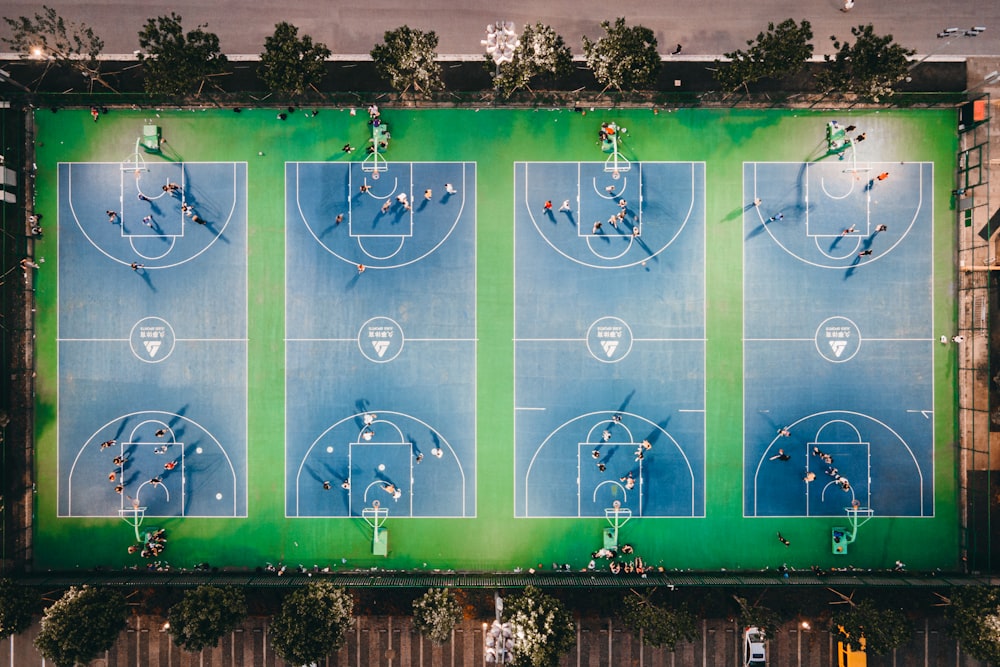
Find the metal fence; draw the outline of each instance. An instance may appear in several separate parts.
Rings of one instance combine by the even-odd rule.
[[[1000,554],[994,553],[998,538],[996,517],[1000,484],[994,471],[1000,470],[1000,453],[992,448],[992,432],[1000,430],[1000,415],[995,397],[1000,381],[991,370],[999,365],[993,360],[991,314],[996,312],[998,270],[997,220],[992,219],[989,190],[990,150],[989,96],[981,96],[960,110],[958,167],[953,197],[956,213],[956,230],[958,241],[957,310],[958,330],[953,338],[951,332],[943,333],[942,344],[955,344],[958,357],[959,478],[962,507],[962,553],[971,571],[996,571],[1000,566]]]

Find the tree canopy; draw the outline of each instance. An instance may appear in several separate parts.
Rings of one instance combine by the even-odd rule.
[[[46,72],[53,66],[69,67],[88,79],[91,91],[95,82],[110,90],[115,90],[101,75],[101,64],[98,58],[104,47],[104,41],[86,24],[65,21],[53,8],[43,5],[42,11],[31,17],[22,16],[15,18],[3,17],[12,34],[1,39],[24,58],[43,60],[45,66],[40,82]]]
[[[276,652],[285,662],[296,665],[302,665],[320,661],[343,646],[345,632],[353,622],[353,599],[345,590],[325,581],[313,581],[289,594],[285,599],[279,612],[272,620],[269,632],[272,645]]]
[[[189,651],[199,651],[207,647],[217,646],[220,638],[240,626],[247,614],[247,606],[244,594],[235,588],[204,585],[185,592],[182,600],[171,607],[168,612],[169,631],[175,644]]]
[[[551,26],[539,22],[525,26],[511,62],[505,62],[499,66],[494,84],[506,98],[521,88],[530,88],[531,81],[543,79],[556,79],[570,75],[573,70],[572,52],[561,37]],[[488,66],[492,67],[492,61],[487,54]]]
[[[866,599],[857,603],[853,603],[843,611],[834,614],[831,624],[831,631],[837,633],[841,640],[849,644],[853,650],[861,650],[860,638],[865,637],[865,652],[871,655],[884,655],[908,642],[913,631],[904,613],[899,610],[878,608]]]
[[[412,88],[415,92],[428,92],[444,88],[440,66],[436,61],[437,55],[438,37],[434,31],[426,32],[403,25],[397,29],[385,32],[383,42],[375,46],[370,52],[377,72],[398,91],[405,92]]]
[[[834,56],[824,55],[828,66],[818,76],[822,85],[832,91],[853,93],[875,102],[892,94],[894,85],[906,77],[908,72],[908,58],[916,52],[895,43],[891,34],[882,36],[875,33],[871,23],[850,28],[855,40],[854,44],[839,41],[834,35],[830,37],[837,52]]]
[[[33,614],[39,602],[39,596],[33,590],[16,584],[8,579],[0,579],[0,640],[22,632],[30,626]]]
[[[84,586],[70,588],[64,595],[45,610],[41,622],[41,629],[34,642],[41,655],[61,667],[71,667],[77,664],[88,664],[100,654],[110,649],[121,631],[125,629],[128,610],[124,596],[115,589]]]
[[[645,89],[653,86],[661,66],[661,58],[657,50],[657,41],[652,30],[640,25],[627,28],[624,18],[618,17],[613,25],[608,20],[601,23],[606,35],[593,41],[584,35],[583,40],[583,48],[586,61],[598,82],[604,86],[604,90],[613,88],[619,91]]]
[[[331,54],[330,48],[320,42],[314,42],[309,35],[298,36],[298,27],[286,22],[276,24],[274,33],[266,38],[257,73],[269,90],[291,96],[299,96],[309,89],[315,89],[326,73],[325,61]]]
[[[946,609],[946,616],[951,623],[949,634],[961,642],[963,649],[976,659],[1000,665],[1000,588],[989,586],[957,587],[951,591]]]
[[[528,585],[520,595],[513,596],[505,606],[502,616],[510,623],[514,638],[514,666],[519,667],[555,667],[558,663],[560,656],[570,650],[575,642],[576,635],[573,617],[559,600],[546,594],[534,587]]]
[[[673,651],[678,643],[685,641],[693,641],[697,633],[694,616],[684,608],[676,609],[665,608],[652,603],[652,593],[642,594],[635,592],[628,592],[624,600],[620,615],[626,626],[636,631],[642,631],[643,644],[654,647],[665,647]]]
[[[442,643],[450,639],[453,628],[463,617],[461,606],[453,592],[446,588],[436,589],[432,588],[413,602],[413,611],[414,625],[417,630],[435,642]]]
[[[164,96],[200,94],[206,82],[212,77],[226,73],[228,69],[228,59],[220,50],[218,35],[203,30],[207,25],[200,25],[185,34],[182,25],[182,17],[172,11],[169,16],[150,17],[139,34],[139,44],[141,48],[139,59],[144,68],[146,93],[155,96]]]
[[[730,90],[753,83],[764,78],[778,79],[799,72],[812,56],[814,50],[811,41],[813,35],[809,21],[804,20],[799,24],[789,18],[776,26],[773,22],[768,23],[767,30],[759,33],[755,40],[747,40],[748,50],[738,50],[724,54],[726,61],[716,60],[715,78],[725,89]]]

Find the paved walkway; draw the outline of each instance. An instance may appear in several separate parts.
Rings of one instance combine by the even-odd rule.
[[[832,51],[829,35],[850,38],[850,26],[871,22],[880,33],[892,33],[898,42],[917,50],[919,54],[960,55],[1000,54],[1000,3],[995,0],[909,0],[905,2],[857,0],[853,11],[842,13],[843,0],[775,0],[765,3],[749,3],[744,0],[703,0],[695,3],[678,0],[631,0],[610,4],[597,0],[550,0],[542,4],[529,0],[509,0],[501,5],[502,15],[497,17],[495,1],[481,0],[457,3],[452,0],[423,0],[409,4],[384,0],[283,0],[279,2],[236,0],[176,0],[168,5],[120,0],[52,0],[48,2],[67,20],[87,22],[104,40],[107,54],[131,54],[138,46],[137,34],[148,17],[176,11],[188,30],[203,22],[220,37],[222,51],[228,54],[259,54],[276,22],[287,21],[329,46],[336,55],[367,54],[387,30],[403,25],[437,32],[440,39],[438,54],[481,54],[480,42],[486,24],[497,19],[514,20],[519,28],[527,22],[541,21],[555,27],[576,55],[582,54],[581,36],[599,37],[601,21],[624,16],[630,25],[640,23],[654,30],[662,53],[669,53],[678,42],[683,45],[682,57],[713,55],[741,48],[771,21],[808,19],[812,23],[818,55]],[[33,15],[42,4],[34,0],[6,0],[3,16]],[[945,27],[967,28],[975,25],[989,28],[976,38],[937,39],[936,34]],[[9,34],[3,24],[0,35]]]
[[[675,652],[643,646],[638,636],[629,632],[616,621],[591,619],[578,623],[578,644],[559,662],[562,667],[580,666],[595,667],[638,665],[645,667],[667,667],[678,666],[729,667],[742,663],[742,633],[735,623],[721,619],[704,621],[694,642],[680,644]],[[346,646],[325,664],[341,667],[471,667],[484,665],[482,622],[465,620],[454,634],[454,639],[442,645],[431,643],[413,630],[410,617],[361,617],[348,634]],[[129,619],[129,628],[103,660],[93,662],[94,666],[188,667],[193,665],[219,667],[283,667],[287,664],[276,658],[266,639],[266,626],[261,618],[249,619],[242,629],[224,637],[217,648],[194,653],[178,650],[162,627],[161,619],[142,617]],[[982,664],[962,653],[938,621],[917,621],[911,641],[892,655],[868,660],[870,666],[891,665],[895,667],[975,667]],[[832,635],[822,628],[804,629],[794,622],[783,627],[769,643],[769,664],[773,667],[815,667],[835,664],[836,643]],[[26,633],[0,643],[0,667],[42,667],[42,661],[30,643],[38,630],[37,624]]]

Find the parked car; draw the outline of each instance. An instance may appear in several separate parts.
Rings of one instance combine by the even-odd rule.
[[[744,667],[766,667],[766,638],[763,632],[757,627],[746,627],[744,633]]]

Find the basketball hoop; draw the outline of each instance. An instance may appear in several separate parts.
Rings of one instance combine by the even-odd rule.
[[[362,518],[373,528],[372,549],[373,555],[387,556],[387,548],[388,534],[386,530],[382,528],[388,516],[388,509],[381,507],[379,500],[372,500],[372,508],[362,508]]]
[[[147,507],[139,506],[136,502],[133,506],[125,508],[118,509],[118,516],[128,524],[133,527],[135,534],[136,542],[142,542],[143,540],[140,534],[139,528],[143,522]]]

